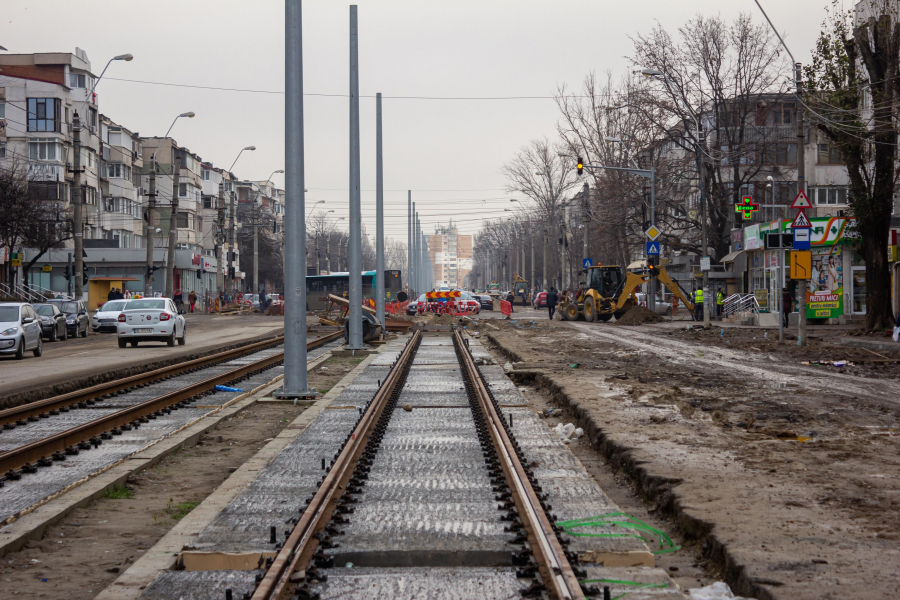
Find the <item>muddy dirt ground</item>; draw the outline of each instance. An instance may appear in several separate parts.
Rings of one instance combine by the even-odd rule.
[[[480,337],[492,336],[511,357],[518,378],[567,408],[564,418],[586,427],[592,444],[658,508],[707,565],[707,573],[717,574],[744,596],[795,600],[895,598],[900,594],[900,380],[897,363],[853,363],[866,358],[880,359],[867,351],[838,345],[836,337],[847,332],[815,331],[809,347],[779,346],[760,330],[730,328],[705,331],[672,324],[619,327],[609,324],[497,321],[493,329],[481,329]],[[849,360],[851,366],[833,367],[834,360]],[[828,367],[801,364],[829,360]]]
[[[63,598],[70,600],[89,600],[96,596],[167,533],[180,519],[198,505],[236,470],[297,417],[306,407],[279,403],[256,403],[202,437],[196,446],[183,449],[162,460],[158,466],[131,477],[124,487],[108,492],[107,496],[75,511],[47,532],[42,540],[30,543],[20,551],[0,558],[0,598],[16,597]],[[363,359],[331,357],[309,374],[309,384],[324,394]]]

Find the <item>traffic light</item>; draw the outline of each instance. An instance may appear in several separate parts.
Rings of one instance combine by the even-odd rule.
[[[87,265],[83,265],[82,275],[82,284],[84,284],[88,282],[89,276],[88,266]]]
[[[158,266],[153,266],[147,269],[147,278],[152,277],[153,273],[161,267]]]
[[[64,274],[66,281],[70,281],[72,277],[72,268],[71,266],[67,264],[64,268]]]
[[[581,156],[577,157],[577,173],[579,176],[583,174],[583,167],[584,167],[582,158],[580,157]]]
[[[229,267],[228,270],[228,276],[229,278],[234,279],[235,277],[235,268],[233,267]]]

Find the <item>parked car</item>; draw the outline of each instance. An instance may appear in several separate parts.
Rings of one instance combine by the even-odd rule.
[[[32,351],[35,357],[40,357],[42,353],[42,325],[30,303],[2,303],[0,307],[0,354],[14,355],[16,359],[23,359],[25,351]]]
[[[477,298],[480,304],[480,308],[483,310],[493,311],[493,300],[490,295],[483,294],[479,294],[473,297]]]
[[[117,330],[118,316],[130,300],[123,300],[111,300],[107,302],[95,312],[91,319],[91,327],[94,332],[108,332],[115,333]]]
[[[81,335],[81,337],[87,337],[90,326],[90,321],[84,301],[67,300],[63,299],[50,299],[47,303],[55,304],[66,316],[68,335],[74,337]]]
[[[177,339],[178,345],[186,345],[186,324],[183,315],[185,311],[178,311],[171,299],[163,298],[147,299],[131,300],[119,314],[117,318],[117,326],[118,344],[120,348],[124,348],[130,343],[132,347],[136,347],[140,341],[164,341],[169,346],[174,346]]]
[[[418,299],[412,299],[407,305],[406,310],[406,314],[411,316],[417,314]]]
[[[533,303],[534,309],[543,308],[547,307],[547,291],[542,291],[537,293],[534,299]]]
[[[672,303],[657,299],[655,306],[655,313],[662,315],[671,315]],[[647,294],[639,292],[635,294],[637,298],[639,306],[647,307]]]
[[[65,341],[68,337],[68,330],[66,322],[66,315],[60,311],[58,307],[53,304],[46,303],[32,305],[41,323],[42,333],[50,342],[54,342],[58,339]]]

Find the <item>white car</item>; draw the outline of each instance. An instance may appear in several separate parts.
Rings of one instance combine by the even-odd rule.
[[[93,314],[91,320],[91,327],[94,332],[100,332],[104,331],[113,332],[117,332],[118,326],[118,317],[129,301],[125,299],[108,301]]]
[[[172,301],[166,298],[131,299],[117,317],[117,328],[118,344],[120,348],[125,348],[129,342],[134,348],[141,341],[165,341],[170,346],[175,346],[176,339],[179,345],[186,344],[186,326],[183,311],[179,312]]]

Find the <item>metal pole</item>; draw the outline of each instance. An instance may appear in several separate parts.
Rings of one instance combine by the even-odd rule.
[[[73,168],[74,178],[72,194],[73,218],[74,258],[75,262],[73,275],[75,300],[83,300],[83,232],[84,228],[83,221],[83,190],[81,182],[81,174],[83,170],[81,166],[81,154],[82,150],[81,137],[81,121],[76,111],[73,116]]]
[[[417,215],[415,202],[411,202],[410,227],[411,244],[410,249],[410,276],[411,288],[415,293],[417,298],[420,292],[418,277],[418,259],[417,252],[418,248],[417,237]]]
[[[151,160],[151,171],[149,180],[148,203],[146,231],[146,269],[144,287],[144,297],[152,296],[153,272],[152,268],[153,266],[154,235],[155,229],[153,222],[156,203],[156,167],[155,156]]]
[[[224,271],[225,261],[224,232],[225,220],[224,197],[224,179],[219,184],[217,203],[217,225],[216,240],[217,255],[217,292],[221,294],[224,290],[225,280]]]
[[[655,170],[651,163],[650,170],[650,188],[651,210],[650,221],[651,227],[655,226]],[[655,313],[656,297],[656,289],[657,283],[655,278],[651,276],[649,280],[648,309]],[[655,260],[648,255],[647,260],[649,266],[655,264]]]
[[[255,294],[259,292],[258,261],[259,256],[258,245],[259,208],[257,199],[253,207],[253,268],[254,272],[253,279],[253,287],[251,292]]]
[[[412,260],[412,211],[411,190],[408,190],[408,217],[407,221],[408,229],[408,235],[407,252],[408,256],[407,265],[407,289],[408,295],[412,294],[411,276]]]
[[[421,259],[420,246],[420,231],[418,213],[415,209],[415,203],[413,203],[414,217],[413,233],[414,237],[414,260],[415,286],[416,294],[419,295],[422,293]]]
[[[548,290],[547,267],[547,248],[548,238],[546,228],[543,231],[543,253],[542,276],[542,290]]]
[[[783,314],[784,308],[783,304],[784,280],[784,265],[785,251],[782,249],[779,253],[780,263],[777,271],[779,279],[778,284],[779,295],[776,301],[776,305],[778,308],[779,330],[779,344],[784,344],[784,321]]]
[[[382,104],[381,93],[377,93],[376,98],[376,291],[376,316],[380,323],[385,324],[385,286],[384,275],[385,271],[384,238],[383,189]]]
[[[583,211],[583,225],[584,229],[583,234],[583,258],[585,259],[590,258],[589,247],[589,224],[590,218],[589,214],[590,210],[589,197],[589,188],[586,181],[584,184]]]
[[[170,205],[170,222],[169,239],[167,253],[166,278],[165,283],[165,297],[170,298],[174,298],[174,289],[175,247],[177,243],[177,217],[179,206],[179,194],[180,170],[181,156],[176,154],[173,164],[173,182],[172,197]],[[176,152],[174,148],[172,152]]]
[[[73,295],[73,255],[70,251],[68,254],[68,267],[70,276],[67,283],[67,295],[71,298]]]
[[[236,250],[236,193],[233,189],[230,193],[230,218],[229,229],[228,276],[228,290],[233,303],[235,294],[234,290],[236,277],[236,264],[235,260]]]
[[[359,122],[359,74],[357,5],[350,5],[350,150],[349,213],[350,217],[348,246],[349,258],[349,326],[348,349],[357,350],[365,348],[362,338],[361,223],[360,153]]]
[[[306,296],[305,280],[306,270],[304,150],[302,43],[302,19],[301,0],[285,0],[285,233],[285,328],[284,381],[281,396],[299,398],[314,395],[315,391],[308,389],[307,369]]]
[[[702,218],[701,222],[702,236],[702,252],[701,257],[708,252],[707,202],[706,195],[703,188],[703,174],[701,169],[699,172],[700,176],[701,192],[701,210]],[[703,328],[710,328],[710,314],[709,305],[710,297],[708,287],[708,271],[702,271],[702,280],[701,282],[704,305],[703,310]],[[700,153],[698,151],[697,156],[698,163],[702,164],[700,157]]]
[[[533,227],[530,223],[529,227],[530,257],[531,261],[530,278],[530,282],[533,291],[536,287],[535,270],[535,262],[534,245],[535,243]],[[534,299],[532,298],[532,304]]]
[[[798,128],[797,133],[798,155],[797,186],[797,192],[805,191],[805,151],[804,118],[803,106],[800,102],[802,95],[802,77],[801,64],[796,62],[795,71],[796,94],[798,98],[797,111],[797,119]],[[799,279],[797,298],[798,318],[798,346],[807,346],[807,312],[806,307],[807,279]]]

